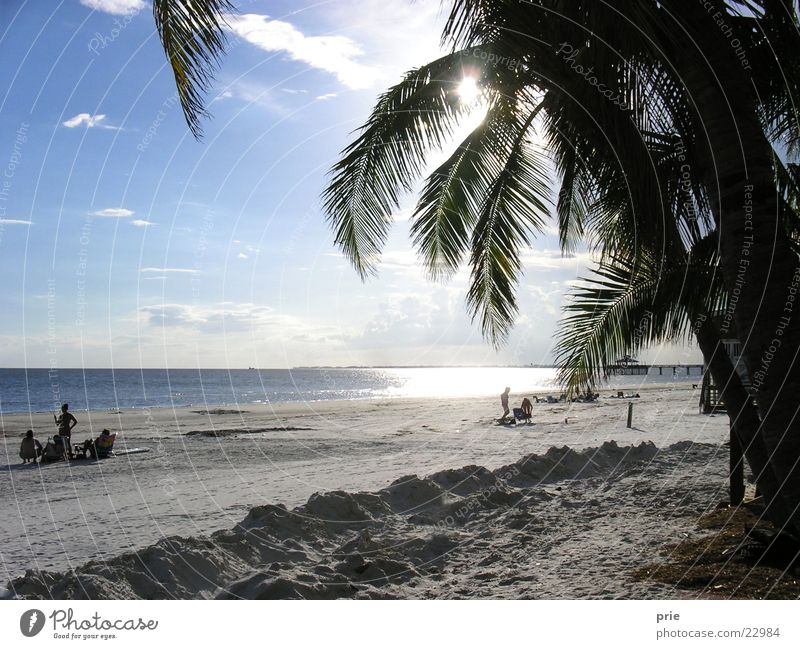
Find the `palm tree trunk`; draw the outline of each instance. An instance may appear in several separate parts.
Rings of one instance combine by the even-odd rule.
[[[744,501],[745,496],[744,471],[744,451],[740,442],[738,435],[733,427],[731,427],[729,444],[730,448],[729,463],[729,470],[730,474],[729,483],[729,500],[730,506],[735,507],[741,505]]]
[[[731,473],[739,473],[742,469],[736,449],[741,449],[753,472],[756,482],[771,493],[776,493],[779,487],[771,467],[768,454],[759,433],[760,421],[758,414],[741,379],[721,341],[719,331],[710,318],[706,318],[696,330],[695,335],[707,366],[714,382],[719,388],[729,416],[731,431]],[[743,495],[738,491],[738,487],[732,487],[731,504],[739,504]],[[732,477],[732,484],[738,481],[738,477]]]
[[[719,85],[709,84],[709,70],[699,69],[697,56],[683,56],[680,74],[699,111],[699,133],[705,133],[707,142],[698,146],[698,159],[703,164],[712,207],[720,235],[721,270],[731,299],[722,323],[734,323],[743,346],[742,356],[755,390],[760,418],[756,436],[763,444],[775,481],[769,480],[767,471],[760,471],[760,484],[774,524],[800,537],[800,423],[797,419],[800,390],[800,366],[796,358],[800,344],[800,303],[795,309],[795,297],[800,286],[800,270],[797,256],[792,250],[778,210],[770,146],[757,119],[752,88],[725,40],[717,39],[711,47],[704,48],[707,64],[719,80]],[[706,42],[715,40],[706,34]]]

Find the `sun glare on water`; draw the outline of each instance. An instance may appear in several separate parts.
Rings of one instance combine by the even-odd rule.
[[[457,91],[460,99],[462,103],[469,104],[474,103],[480,94],[480,90],[478,86],[477,81],[474,77],[469,76],[465,76],[459,85]]]

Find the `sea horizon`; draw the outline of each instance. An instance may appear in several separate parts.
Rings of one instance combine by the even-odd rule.
[[[106,370],[110,371],[123,370],[155,370],[162,371],[215,370],[222,371],[226,370],[235,371],[306,370],[331,369],[420,369],[443,368],[472,368],[476,369],[497,368],[526,368],[559,369],[559,365],[554,363],[548,364],[530,364],[409,364],[343,365],[304,365],[280,367],[276,366],[264,367],[224,367],[208,366],[200,367],[178,366],[166,367],[144,366],[140,367],[132,366],[115,366],[111,367],[93,366],[70,366],[51,368],[43,366],[0,366],[0,370],[45,370],[55,372],[66,370]],[[706,366],[703,362],[639,362],[630,364],[635,365],[654,367],[688,367]]]
[[[535,393],[561,393],[555,367],[517,366],[403,366],[399,367],[310,367],[283,369],[149,368],[0,368],[0,414],[39,413],[58,410],[62,403],[69,403],[72,410],[85,412],[150,408],[215,407],[245,407],[249,405],[330,401],[348,401],[373,399],[486,397],[500,394],[506,386],[512,387],[512,395],[531,395]],[[698,366],[674,366],[689,367],[690,372],[676,372],[665,375],[653,372],[643,375],[610,377],[598,387],[634,388],[644,384],[680,383],[698,383],[702,375]]]

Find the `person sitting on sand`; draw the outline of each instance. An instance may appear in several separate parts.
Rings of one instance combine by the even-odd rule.
[[[108,429],[103,429],[100,435],[94,439],[85,440],[82,445],[77,447],[78,456],[83,458],[90,457],[94,459],[109,457],[117,434],[111,434]]]
[[[527,418],[532,418],[532,402],[526,397],[522,399],[521,408],[523,412]]]
[[[113,447],[116,436],[116,434],[111,434],[108,429],[103,429],[100,435],[94,441],[95,457],[101,458],[108,457]]]
[[[510,412],[509,405],[509,399],[510,387],[506,387],[504,391],[500,396],[501,400],[501,405],[504,410],[503,414],[499,420],[504,421]]]
[[[56,434],[46,443],[42,455],[42,461],[47,462],[57,461],[59,460],[66,459],[65,455],[64,442],[60,435]]]
[[[25,435],[21,443],[19,454],[25,465],[29,459],[32,463],[36,463],[37,458],[42,454],[43,450],[42,446],[39,441],[35,438],[32,430],[28,430]]]
[[[69,405],[65,403],[61,408],[61,414],[58,418],[54,417],[55,421],[59,428],[59,434],[62,438],[70,458],[72,457],[71,432],[77,423],[76,418],[68,411]]]

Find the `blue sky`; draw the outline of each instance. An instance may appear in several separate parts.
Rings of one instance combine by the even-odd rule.
[[[66,0],[47,2],[12,0],[0,3],[0,263],[5,309],[0,325],[0,366],[62,367],[283,367],[300,365],[545,363],[551,361],[552,336],[565,289],[583,270],[586,256],[562,259],[554,236],[542,236],[526,256],[526,276],[520,291],[521,316],[508,347],[496,353],[485,344],[464,310],[466,271],[444,286],[429,283],[420,271],[408,237],[409,196],[393,230],[378,278],[363,284],[334,247],[319,204],[326,173],[354,129],[365,119],[378,93],[407,70],[437,55],[442,18],[438,0],[401,1],[357,0],[309,3],[262,1],[238,1],[239,15],[231,21],[230,46],[208,100],[211,113],[202,142],[193,141],[186,127],[145,0]]]

